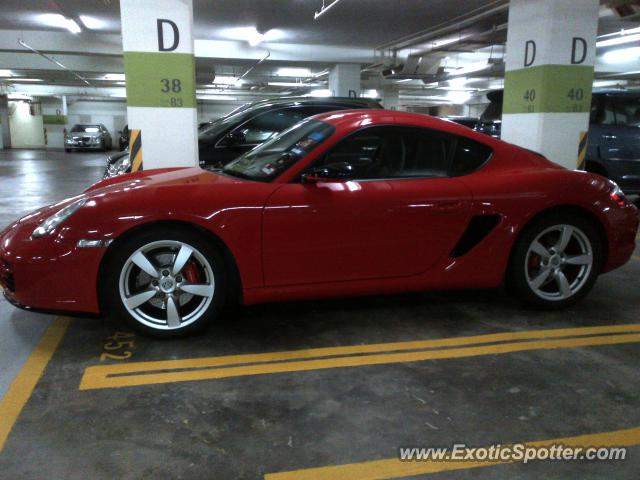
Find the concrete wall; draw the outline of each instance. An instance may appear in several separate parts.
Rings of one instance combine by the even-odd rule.
[[[9,115],[11,138],[12,148],[43,148],[45,144],[43,121],[42,113],[34,115],[31,114],[31,106],[28,102],[20,101],[13,101],[9,103]]]
[[[64,129],[70,130],[73,125],[79,123],[101,123],[105,125],[111,134],[114,142],[114,148],[117,148],[118,133],[127,123],[126,100],[105,101],[85,100],[68,100],[67,125],[44,124],[47,131],[47,148],[59,149],[64,147]],[[197,109],[199,122],[214,120],[225,115],[244,103],[243,101],[225,102],[216,103],[206,102],[199,102]],[[42,114],[47,115],[61,115],[62,103],[60,99],[51,98],[42,100]]]

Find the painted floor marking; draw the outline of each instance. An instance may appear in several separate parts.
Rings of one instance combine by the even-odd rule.
[[[174,360],[135,362],[120,364],[90,366],[85,369],[79,388],[83,390],[126,387],[178,382],[208,380],[244,376],[318,370],[332,368],[353,367],[499,354],[521,351],[580,347],[640,342],[640,324],[602,326],[514,332],[418,341],[322,348],[280,352]]]
[[[384,459],[357,463],[329,466],[268,474],[264,475],[264,480],[383,480],[437,473],[447,471],[462,470],[515,463],[520,463],[516,460],[508,461],[435,461],[428,460],[416,461],[402,461],[398,458]],[[526,442],[526,446],[535,447],[551,446],[560,444],[566,447],[626,447],[640,445],[640,427],[622,430],[546,440]]]
[[[44,333],[41,339],[10,386],[5,395],[0,401],[0,450],[1,452],[13,427],[23,408],[29,399],[33,391],[64,335],[70,323],[70,318],[59,318],[55,318]]]

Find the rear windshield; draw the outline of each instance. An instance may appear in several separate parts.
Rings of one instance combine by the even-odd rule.
[[[74,132],[95,133],[99,132],[101,128],[97,125],[77,125],[73,127],[71,131]]]

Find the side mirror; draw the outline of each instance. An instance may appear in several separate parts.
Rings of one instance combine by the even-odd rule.
[[[353,167],[351,164],[344,162],[340,162],[313,169],[301,176],[303,183],[307,183],[311,184],[323,182],[337,182],[346,181],[354,177],[355,172]]]

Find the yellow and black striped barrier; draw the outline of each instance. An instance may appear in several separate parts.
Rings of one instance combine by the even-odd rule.
[[[580,138],[578,155],[577,162],[577,170],[585,170],[585,162],[587,150],[588,131],[584,131],[580,133]]]
[[[132,168],[132,173],[143,169],[142,157],[141,134],[141,129],[132,129],[130,132],[129,149],[130,153],[130,157]]]

